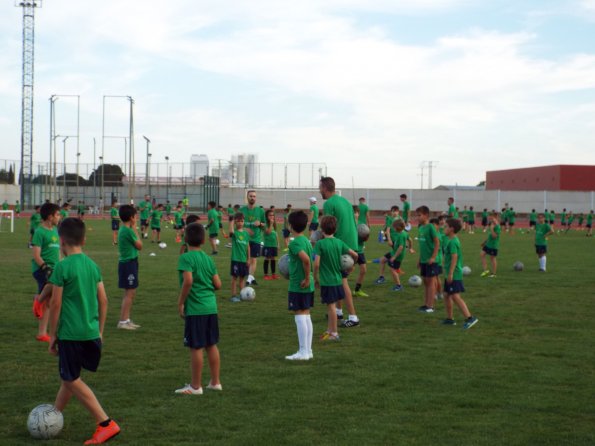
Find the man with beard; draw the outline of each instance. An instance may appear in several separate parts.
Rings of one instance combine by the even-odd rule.
[[[250,253],[250,257],[249,274],[247,282],[248,285],[257,285],[254,275],[257,268],[257,260],[261,253],[262,230],[266,225],[264,209],[256,205],[256,190],[249,190],[247,193],[247,200],[248,204],[240,208],[240,212],[245,216],[245,228],[250,235],[249,245]]]

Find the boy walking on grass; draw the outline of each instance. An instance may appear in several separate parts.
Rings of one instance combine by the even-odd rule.
[[[486,277],[495,278],[497,273],[497,258],[500,240],[501,228],[499,222],[497,213],[493,212],[490,216],[490,222],[488,230],[488,237],[482,244],[481,260],[483,269],[480,277]],[[490,256],[492,271],[487,268],[487,261],[486,256]]]
[[[245,218],[243,213],[238,212],[234,215],[230,216],[229,227],[229,235],[232,245],[230,273],[232,278],[231,283],[231,288],[232,296],[230,301],[236,303],[241,301],[237,291],[243,289],[246,278],[249,273],[249,266],[250,256],[249,241],[250,237],[247,231],[244,230],[244,224]]]
[[[418,240],[419,242],[420,256],[418,263],[418,267],[424,283],[424,304],[418,308],[418,311],[425,313],[434,313],[434,302],[436,294],[436,277],[442,273],[442,267],[438,264],[436,260],[439,254],[440,248],[439,234],[434,224],[429,223],[430,212],[428,206],[419,206],[416,210],[419,229]]]
[[[446,318],[442,323],[446,325],[456,326],[453,316],[453,301],[463,314],[465,318],[464,329],[469,329],[478,322],[477,318],[471,315],[465,302],[462,298],[460,293],[465,291],[463,283],[463,262],[462,251],[460,241],[456,235],[461,229],[461,221],[454,219],[447,219],[446,224],[445,233],[448,239],[444,248],[444,258],[446,273],[446,278],[444,283]]]
[[[143,246],[136,228],[137,216],[136,209],[130,205],[122,205],[119,210],[119,214],[122,224],[119,229],[118,236],[119,263],[118,266],[119,288],[126,290],[121,305],[120,319],[117,325],[118,329],[133,330],[141,327],[130,319],[131,310],[138,286],[138,252]]]
[[[405,222],[400,219],[393,221],[392,225],[395,232],[391,239],[393,244],[392,249],[386,262],[390,269],[394,284],[392,291],[400,291],[403,289],[400,281],[399,272],[401,264],[405,256],[407,248],[408,236],[405,230]]]
[[[358,265],[359,271],[355,286],[353,293],[353,296],[360,297],[369,297],[369,295],[362,290],[363,283],[367,272],[367,261],[365,255],[365,242],[368,241],[363,239],[358,236],[358,242],[357,251],[358,257],[355,263]],[[359,206],[353,206],[354,216],[356,223],[359,219]]]
[[[546,272],[546,265],[547,243],[548,237],[554,233],[552,228],[545,220],[545,214],[538,214],[538,223],[535,228],[535,243],[536,253],[538,257],[539,265],[539,272]]]
[[[110,215],[111,219],[112,237],[112,241],[113,245],[117,245],[117,239],[120,223],[118,211],[118,206],[116,201],[111,203]]]
[[[50,337],[49,353],[59,356],[59,365],[61,384],[54,405],[61,413],[74,395],[94,418],[97,424],[96,430],[91,439],[85,441],[84,445],[101,444],[120,433],[120,427],[106,413],[93,392],[80,377],[81,369],[96,372],[100,361],[102,345],[102,337],[107,311],[107,299],[99,267],[81,251],[85,241],[85,226],[82,220],[75,218],[67,218],[62,221],[59,229],[60,245],[65,258],[57,264],[50,280],[53,285],[50,316]]]
[[[181,255],[178,262],[179,281],[181,288],[178,300],[178,312],[181,318],[185,320],[184,339],[184,345],[190,349],[191,363],[191,383],[174,391],[178,394],[199,395],[203,393],[202,384],[203,352],[206,350],[211,376],[207,389],[221,391],[222,387],[220,380],[220,357],[217,345],[219,338],[219,333],[215,290],[221,289],[221,281],[213,260],[201,248],[205,241],[205,231],[202,225],[198,223],[192,223],[185,228],[185,241],[188,246],[188,252]]]
[[[294,238],[288,245],[289,269],[288,310],[293,311],[299,343],[299,350],[294,354],[286,356],[286,360],[308,360],[313,358],[312,348],[313,326],[310,315],[310,309],[314,304],[314,282],[311,271],[312,246],[308,238],[304,236],[308,221],[308,215],[302,211],[289,213],[288,222]]]

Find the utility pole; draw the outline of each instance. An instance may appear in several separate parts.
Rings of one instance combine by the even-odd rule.
[[[428,171],[428,189],[432,189],[432,169],[437,166],[438,162],[439,161],[427,161]]]

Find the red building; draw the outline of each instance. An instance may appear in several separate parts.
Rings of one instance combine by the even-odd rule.
[[[546,166],[514,169],[495,171],[488,171],[486,174],[486,190],[505,190],[509,191],[520,190],[576,191],[595,191],[595,166],[577,165],[555,165],[551,166]]]

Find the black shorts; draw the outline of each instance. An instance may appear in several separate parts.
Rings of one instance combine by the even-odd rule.
[[[118,231],[120,226],[120,220],[116,219],[112,219],[111,223],[111,227],[113,231]]]
[[[586,224],[586,228],[592,228],[592,224]]]
[[[326,305],[334,303],[345,298],[345,292],[342,284],[337,286],[321,286],[320,288],[321,298],[321,302]]]
[[[194,349],[199,349],[218,344],[219,338],[219,331],[217,314],[212,314],[208,315],[199,315],[187,316],[185,317],[184,340],[184,346]]]
[[[253,258],[257,258],[261,256],[262,245],[258,242],[254,242],[250,241],[249,243],[250,253],[250,257]]]
[[[512,222],[509,222],[509,226],[514,226],[515,222],[514,221],[510,221]]]
[[[387,264],[390,268],[395,270],[399,270],[401,265],[401,261],[396,260],[393,262],[389,259],[388,258]]]
[[[546,254],[547,252],[547,246],[545,245],[535,245],[536,253],[536,254],[540,255],[542,254]]]
[[[484,227],[488,225],[488,219],[486,218],[482,218],[482,223],[481,223]]]
[[[246,277],[249,275],[249,270],[248,266],[245,262],[235,261],[231,261],[230,273],[232,277],[237,277],[241,278]]]
[[[147,219],[142,219],[141,217],[140,224],[140,225],[144,227],[148,226]]]
[[[182,224],[178,225],[174,225],[173,228],[176,230],[180,230],[184,229],[184,225]]]
[[[423,277],[434,277],[439,276],[442,272],[442,268],[439,264],[435,263],[429,264],[425,263],[421,263],[420,267],[420,275]]]
[[[29,232],[31,236],[33,236],[35,231],[34,229],[30,229]]]
[[[126,262],[119,262],[118,267],[118,276],[119,278],[118,285],[120,289],[134,289],[138,288],[138,271],[139,267],[138,263],[138,259],[134,259]]]
[[[58,340],[59,372],[60,376],[63,381],[72,382],[80,377],[80,373],[82,368],[92,372],[96,371],[100,363],[102,344],[101,339],[82,341]]]
[[[288,310],[293,311],[306,310],[312,308],[314,305],[314,292],[301,293],[288,291]]]
[[[34,277],[38,285],[38,295],[42,291],[44,287],[47,283],[47,279],[45,273],[43,272],[41,268],[39,269],[33,273],[33,277]]]
[[[317,222],[311,222],[309,226],[309,230],[312,231],[316,231],[318,229],[319,225],[319,223]]]
[[[151,227],[152,232],[153,231],[160,232],[161,230],[161,228],[159,227]]]
[[[536,226],[536,222],[534,221],[530,221],[529,224],[530,227],[532,227]]]
[[[218,237],[218,233],[209,233],[209,239],[216,239]]]
[[[484,246],[482,249],[485,253],[491,256],[496,257],[497,257],[498,253],[498,249],[494,249],[490,248]]]
[[[278,253],[278,251],[277,247],[266,247],[266,245],[263,249],[262,255],[266,258],[277,257]]]
[[[291,233],[290,232],[288,229],[282,229],[282,232],[283,238],[289,238]]]
[[[365,255],[365,253],[358,253],[358,260],[357,258],[356,264],[361,265],[365,265],[367,262]]]
[[[549,220],[549,224],[552,225],[556,224],[555,223],[555,220]]]
[[[223,228],[223,224],[221,223],[219,223],[219,228],[222,229]]]
[[[444,292],[448,295],[457,294],[465,291],[464,285],[462,280],[454,280],[450,283],[445,280],[444,283],[444,288],[443,286]]]

